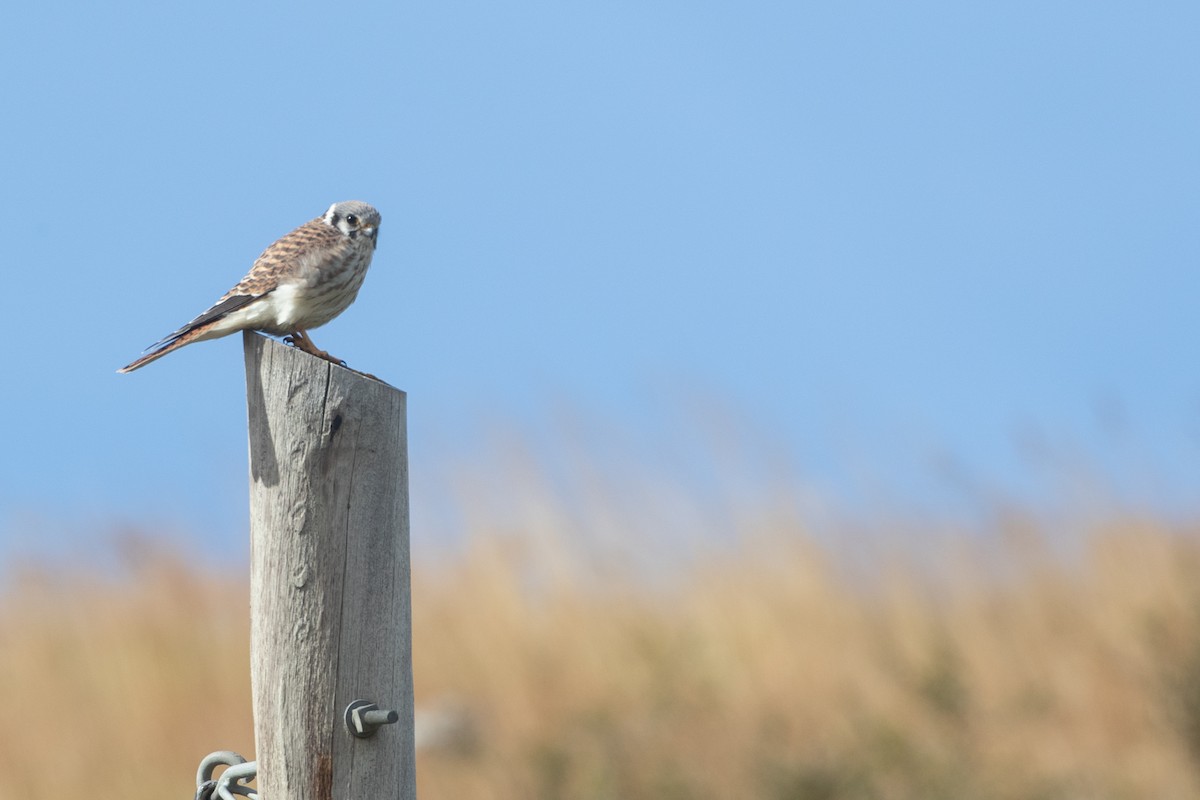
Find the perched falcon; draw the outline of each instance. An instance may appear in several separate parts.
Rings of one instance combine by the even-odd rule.
[[[353,302],[361,286],[376,247],[380,217],[376,209],[360,200],[335,203],[323,215],[305,224],[276,241],[260,255],[244,278],[204,313],[149,348],[147,354],[117,371],[126,374],[190,343],[221,337],[244,329],[286,336],[285,340],[307,353],[338,363],[342,362],[314,346],[306,331],[329,322]]]

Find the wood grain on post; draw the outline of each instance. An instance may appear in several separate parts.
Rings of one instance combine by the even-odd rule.
[[[406,399],[405,393],[254,333],[245,333],[250,458],[252,679],[259,794],[267,800],[354,800],[361,798],[415,799],[412,681]],[[342,721],[345,708],[359,698],[399,713],[399,723],[384,725],[370,738],[352,738]]]

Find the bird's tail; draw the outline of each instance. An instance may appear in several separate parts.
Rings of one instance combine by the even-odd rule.
[[[178,332],[151,346],[154,349],[131,363],[121,368],[116,372],[123,374],[132,372],[186,345],[207,338],[203,335],[208,332],[206,327],[201,326]]]
[[[118,370],[118,373],[129,373],[177,349],[193,342],[215,338],[250,327],[244,308],[263,295],[247,294],[231,294],[221,299],[218,303],[184,326],[147,348],[150,352],[126,366]]]

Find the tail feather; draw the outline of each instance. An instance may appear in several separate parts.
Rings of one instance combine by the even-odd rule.
[[[212,330],[214,325],[263,295],[254,295],[240,294],[228,296],[183,327],[175,331],[147,348],[150,352],[116,372],[123,374],[129,373],[158,359],[179,348],[196,341],[224,335],[233,331],[227,330],[217,333]]]
[[[155,349],[116,371],[125,374],[140,368],[186,345],[202,339],[207,327],[203,328],[195,328],[177,333],[153,345]]]

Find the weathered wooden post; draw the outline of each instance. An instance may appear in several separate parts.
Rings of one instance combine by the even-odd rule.
[[[266,800],[415,799],[406,420],[405,393],[251,332],[244,335],[247,382],[250,456],[252,679],[259,794]],[[357,699],[375,703],[380,710],[366,717],[367,738],[350,735],[343,717]],[[372,723],[386,722],[393,710],[398,721],[376,728]]]

